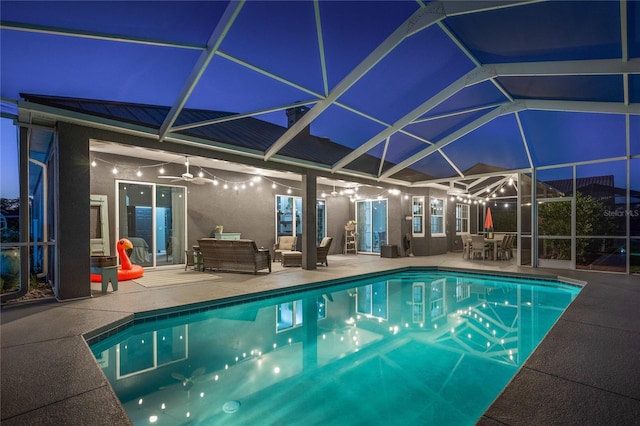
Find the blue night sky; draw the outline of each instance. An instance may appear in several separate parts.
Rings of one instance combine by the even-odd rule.
[[[0,162],[2,166],[0,174],[0,198],[8,198],[10,199],[19,197],[19,189],[17,184],[18,172],[17,152],[16,129],[11,120],[2,118],[0,121],[1,138],[0,149]]]
[[[0,84],[2,99],[19,100],[22,93],[86,98],[173,106],[229,2],[217,1],[202,2],[2,1],[2,20],[6,22],[53,27],[165,42],[171,45],[162,45],[47,34],[3,27],[0,36]],[[446,30],[435,24],[406,37],[378,60],[311,124],[311,133],[355,149],[410,113],[476,67],[469,52],[482,64],[535,61],[583,61],[620,58],[620,2],[544,2],[540,4],[446,17]],[[419,9],[422,2],[411,1],[319,1],[317,17],[311,1],[248,1],[243,6],[188,99],[185,107],[245,113],[307,100],[312,108]],[[507,114],[469,132],[441,150],[413,164],[414,169],[439,179],[457,176],[451,162],[462,171],[480,162],[505,169],[529,168],[526,144],[534,167],[626,156],[625,121],[622,114],[572,113],[529,109],[516,114]],[[508,76],[466,87],[416,118],[433,118],[403,127],[406,132],[392,135],[386,159],[397,163],[461,129],[488,111],[472,109],[509,101],[503,90],[515,98],[587,102],[624,102],[622,75],[591,76],[572,80],[551,75],[528,78]],[[7,149],[15,147],[14,128],[2,120],[2,194],[8,196],[16,163]],[[640,57],[640,32],[634,22],[640,22],[640,2],[629,2],[626,12],[629,30],[627,48],[630,59]],[[631,105],[640,102],[640,73],[628,74],[628,98]],[[640,155],[639,117],[631,115],[631,155]],[[284,110],[255,117],[285,126]],[[381,158],[385,140],[381,139],[368,152]],[[464,52],[452,38],[469,49]]]

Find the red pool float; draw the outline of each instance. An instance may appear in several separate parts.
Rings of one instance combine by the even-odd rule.
[[[120,260],[121,264],[118,268],[118,281],[130,280],[141,277],[144,272],[143,266],[132,264],[126,252],[127,249],[133,248],[133,244],[126,238],[122,238],[117,242],[116,247]],[[102,278],[100,274],[91,274],[91,282],[102,282]]]

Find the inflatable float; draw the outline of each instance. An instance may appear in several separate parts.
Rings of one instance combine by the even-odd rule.
[[[132,264],[126,252],[127,249],[133,248],[133,244],[126,238],[122,238],[117,242],[116,247],[120,260],[121,264],[118,268],[118,281],[129,280],[141,277],[144,272],[143,266]],[[100,274],[91,274],[91,282],[102,282],[102,278]]]

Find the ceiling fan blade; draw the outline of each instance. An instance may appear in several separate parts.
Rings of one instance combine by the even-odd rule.
[[[180,381],[186,380],[186,377],[181,374],[177,373],[178,372],[174,372],[170,375],[174,378]]]
[[[183,178],[176,176],[171,176],[161,175],[163,176],[158,176],[159,179],[177,179],[179,180]]]
[[[192,183],[199,184],[199,185],[207,183],[211,183],[214,181],[211,179],[199,177],[196,177],[191,180]]]
[[[194,373],[192,373],[191,377],[194,378],[203,375],[206,369],[205,367],[201,367],[192,372]]]

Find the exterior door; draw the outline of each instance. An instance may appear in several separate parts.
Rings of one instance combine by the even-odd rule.
[[[302,236],[302,197],[276,195],[276,239],[281,236]],[[326,235],[326,204],[325,200],[317,200],[316,212],[317,222],[317,236],[315,237],[318,245]]]
[[[358,252],[365,253],[380,253],[380,246],[387,244],[387,199],[382,200],[370,200],[358,201],[356,205],[357,229],[357,244]]]
[[[172,264],[181,264],[185,262],[185,246],[186,224],[185,220],[186,204],[186,187],[159,185],[149,183],[117,181],[117,199],[118,211],[116,229],[116,238],[126,237],[133,243],[133,249],[129,259],[135,264],[149,267]]]

